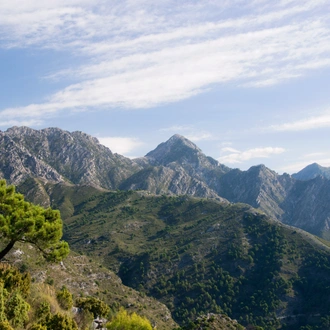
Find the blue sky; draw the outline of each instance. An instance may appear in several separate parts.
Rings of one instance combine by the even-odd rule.
[[[55,126],[69,131],[83,131],[96,137],[113,151],[129,157],[142,156],[176,133],[183,135],[198,145],[204,153],[231,167],[245,169],[261,163],[280,173],[293,173],[314,162],[330,167],[330,0],[279,0],[275,1],[257,0],[205,0],[201,1],[143,0],[12,0],[0,2],[0,130],[23,125],[38,129]]]

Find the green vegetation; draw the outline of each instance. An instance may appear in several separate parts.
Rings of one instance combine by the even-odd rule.
[[[69,247],[67,243],[59,240],[62,236],[62,221],[60,217],[60,213],[50,208],[46,209],[25,201],[23,195],[15,192],[15,186],[7,186],[5,180],[0,180],[0,231],[1,245],[6,244],[0,252],[0,260],[4,258],[17,242],[23,242],[33,244],[50,260],[54,260],[61,261],[69,252]]]
[[[21,274],[17,268],[0,263],[0,329],[24,329],[28,328],[35,329],[56,329],[71,330],[78,329],[76,322],[73,319],[73,315],[66,314],[54,303],[50,304],[54,299],[53,295],[45,292],[41,295],[40,291],[36,290],[32,290],[33,284],[28,273]],[[48,296],[48,301],[46,301],[45,296]],[[56,312],[51,314],[51,309]]]
[[[142,192],[120,191],[104,193],[89,197],[75,205],[71,216],[64,219],[66,228],[65,239],[70,242],[73,249],[87,254],[118,273],[125,284],[156,298],[169,307],[176,321],[185,326],[200,315],[211,313],[224,313],[246,326],[260,326],[266,329],[291,329],[307,325],[312,326],[320,326],[323,318],[328,316],[329,299],[326,290],[317,290],[320,285],[327,287],[327,280],[330,276],[330,269],[324,259],[329,259],[329,252],[319,249],[316,242],[270,220],[266,216],[243,204],[222,204],[215,201],[179,196],[173,197],[148,195]],[[312,257],[319,261],[320,268],[317,272],[315,267],[310,266]],[[315,291],[315,299],[309,296]],[[321,298],[324,304],[317,306]],[[309,288],[307,293],[304,287]]]
[[[17,268],[0,263],[0,329],[11,329],[50,330],[67,330],[90,329],[93,320],[98,316],[109,318],[113,313],[108,305],[103,301],[97,298],[91,296],[78,298],[74,305],[79,307],[79,312],[75,314],[70,310],[73,304],[71,292],[65,287],[56,293],[55,289],[45,284],[33,284],[28,273],[21,274]],[[132,329],[151,330],[152,328],[149,321],[145,317],[140,316],[135,313],[129,314],[122,307],[111,319],[109,323],[109,329]]]
[[[29,329],[40,330],[59,329],[63,330],[82,329],[89,329],[95,317],[100,316],[108,318],[116,312],[121,304],[129,305],[130,309],[153,314],[159,329],[164,329],[163,322],[157,314],[167,315],[168,312],[165,307],[149,298],[145,298],[133,290],[123,287],[114,274],[110,274],[106,269],[93,263],[91,259],[87,259],[83,256],[71,256],[64,261],[66,265],[50,263],[38,253],[40,246],[36,249],[24,240],[17,240],[17,250],[6,254],[6,263],[0,263],[0,329]],[[84,292],[75,290],[80,283],[84,283],[84,288],[93,291],[96,296],[83,296]],[[18,194],[13,190],[14,197],[24,201],[23,196]],[[75,315],[71,310],[73,305],[80,309]],[[88,278],[92,271],[96,279],[91,281]],[[79,297],[74,301],[71,289],[74,289],[75,295]],[[167,318],[166,322],[174,327],[175,323]],[[54,286],[62,283],[61,288],[56,290]],[[146,320],[145,316],[139,316],[137,320]],[[9,265],[14,261],[18,268]],[[63,286],[64,280],[68,286]],[[137,319],[133,318],[133,325]],[[111,307],[105,301],[110,302]],[[33,213],[32,218],[37,213]],[[86,266],[81,268],[81,264]],[[133,315],[138,316],[133,311]]]
[[[117,314],[113,317],[111,321],[107,323],[106,327],[110,330],[124,330],[122,329],[129,330],[152,330],[152,327],[149,321],[144,317],[142,317],[134,313],[130,315],[122,307]]]
[[[65,310],[70,310],[73,306],[73,301],[71,292],[64,286],[63,286],[61,290],[57,292],[56,296],[59,303],[61,307]]]
[[[33,326],[37,329],[55,327],[55,321],[63,327],[67,324],[68,329],[87,327],[96,315],[106,315],[113,321],[120,305],[134,308],[125,317],[131,316],[133,311],[138,315],[145,315],[154,324],[156,314],[159,330],[169,328],[163,320],[169,317],[168,311],[146,302],[148,294],[166,304],[177,322],[185,329],[215,328],[241,329],[240,323],[250,329],[277,329],[322,330],[330,328],[330,291],[328,283],[330,276],[330,257],[329,248],[319,241],[271,220],[261,213],[244,204],[222,204],[215,201],[181,196],[153,196],[143,192],[124,191],[95,193],[89,187],[57,186],[46,185],[45,190],[52,191],[51,199],[56,207],[64,211],[64,236],[73,249],[87,255],[71,257],[65,267],[68,274],[81,274],[80,280],[66,278],[66,288],[53,270],[46,271],[43,287],[38,289],[39,284],[31,284],[32,301],[21,292],[10,291],[11,299],[9,304],[8,290],[4,285],[0,310],[0,327],[12,327]],[[109,277],[102,275],[107,271],[95,266],[94,260],[118,273],[124,283],[140,292],[129,289],[122,290],[118,283],[108,288]],[[34,266],[27,260],[33,250],[28,250],[26,258],[16,262],[20,270],[34,273]],[[77,297],[75,304],[85,312],[74,317],[70,312],[72,293]],[[89,278],[89,286],[79,290],[73,283],[85,282]],[[40,268],[47,269],[45,260],[34,258]],[[203,315],[222,315],[221,318],[211,317],[203,318]],[[8,305],[16,313],[10,313],[4,306]],[[231,319],[236,319],[240,324],[233,323]],[[45,291],[52,289],[51,293],[45,295]],[[134,299],[129,298],[135,293]]]
[[[110,313],[110,309],[108,305],[106,304],[101,300],[94,297],[81,297],[83,298],[79,298],[76,302],[76,306],[80,308],[93,314],[94,318],[98,317],[102,317],[106,316]]]

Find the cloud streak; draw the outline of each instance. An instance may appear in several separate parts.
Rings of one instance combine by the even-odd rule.
[[[127,156],[132,151],[136,148],[142,146],[143,142],[136,138],[126,137],[99,137],[98,139],[101,144],[109,148],[112,152]]]
[[[321,115],[312,117],[295,121],[278,125],[273,125],[269,128],[275,131],[294,131],[292,132],[311,130],[313,129],[324,128],[330,127],[330,115],[328,114],[323,114]]]
[[[52,0],[38,7],[39,1],[35,0],[27,2],[15,0],[0,5],[0,47],[9,48],[32,47],[66,51],[84,57],[84,65],[52,73],[49,77],[64,81],[68,78],[77,82],[48,96],[43,103],[0,110],[0,118],[41,118],[45,115],[56,116],[62,110],[84,111],[97,108],[107,109],[118,108],[132,109],[149,108],[186,99],[204,92],[217,84],[234,84],[249,88],[262,88],[305,75],[311,70],[330,67],[330,38],[329,17],[325,12],[326,1],[282,1],[274,5],[263,2],[253,2],[247,5],[237,0],[216,5],[210,0],[197,5],[189,1],[177,2],[161,1],[156,5],[151,1],[114,1],[111,7],[104,1]],[[238,14],[229,19],[226,15],[229,11],[238,11],[239,6],[245,6],[247,14]],[[211,6],[217,6],[213,12]]]
[[[253,159],[264,158],[268,158],[274,155],[277,155],[285,152],[285,148],[275,147],[265,147],[263,148],[254,148],[243,151],[241,151],[231,148],[225,148],[221,151],[225,152],[229,152],[231,153],[225,155],[218,158],[219,163],[231,164],[235,164],[240,163]]]

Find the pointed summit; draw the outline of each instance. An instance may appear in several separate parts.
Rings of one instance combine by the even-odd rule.
[[[316,163],[314,163],[307,166],[297,173],[296,173],[291,176],[298,180],[302,180],[304,181],[312,179],[317,177],[318,176],[322,176],[328,179],[330,179],[330,168],[328,167],[324,167]]]
[[[146,156],[150,161],[158,165],[166,165],[173,162],[177,162],[181,163],[182,161],[187,162],[198,162],[199,155],[203,155],[205,157],[202,152],[195,144],[179,134],[175,134],[167,141],[162,143],[156,147],[153,151],[149,152]]]

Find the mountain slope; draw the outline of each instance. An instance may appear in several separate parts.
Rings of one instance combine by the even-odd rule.
[[[13,127],[5,132],[1,132],[0,141],[2,149],[2,155],[0,155],[2,162],[1,168],[3,177],[11,183],[18,184],[28,177],[40,178],[53,183],[66,181],[76,184],[86,184],[109,189],[116,189],[121,181],[141,168],[129,159],[117,154],[113,154],[109,149],[100,144],[97,139],[81,132],[75,132],[71,133],[55,128],[49,128],[41,130],[34,130],[27,127]]]
[[[295,182],[288,174],[280,175],[264,166],[264,165],[252,166],[248,171],[241,171],[237,169],[230,171],[220,178],[217,193],[232,202],[241,202],[246,203],[256,208],[259,208],[271,216],[280,220],[285,212],[285,210],[281,208],[281,204],[285,199],[288,193],[292,188]]]
[[[230,169],[225,166],[220,164],[215,160],[210,157],[206,157],[196,145],[182,136],[176,134],[167,141],[161,144],[151,151],[144,158],[135,159],[136,162],[144,166],[145,168],[128,179],[119,187],[122,189],[140,189],[147,190],[153,193],[187,194],[192,196],[201,197],[209,197],[223,200],[213,189],[218,178],[227,173]]]
[[[46,291],[43,297],[47,302],[46,292],[51,291],[58,291],[64,286],[70,290],[76,298],[84,296],[92,296],[102,300],[108,304],[113,310],[117,310],[121,306],[130,311],[146,316],[158,329],[167,330],[173,329],[178,326],[173,320],[167,307],[159,302],[155,299],[142,294],[137,291],[122,284],[121,280],[115,273],[95,262],[90,258],[84,255],[79,255],[73,252],[59,264],[45,262],[34,248],[25,244],[17,244],[14,249],[6,258],[6,264],[11,264],[21,270],[30,274],[32,279],[33,284],[32,291],[37,289]]]
[[[199,313],[225,313],[245,325],[254,324],[263,326],[267,329],[292,329],[311,322],[321,323],[321,317],[328,315],[328,311],[330,292],[327,285],[330,274],[330,249],[311,235],[300,232],[274,221],[247,205],[239,204],[230,205],[214,201],[183,196],[172,197],[160,196],[151,196],[143,192],[106,192],[75,205],[73,215],[65,219],[66,226],[65,237],[75,250],[86,253],[118,273],[125,284],[155,297],[167,305],[171,310],[176,321],[182,324],[196,318]],[[294,314],[304,315],[303,319],[290,317]]]
[[[325,178],[330,179],[330,168],[320,166],[319,164],[315,163],[314,163],[307,166],[303,169],[297,173],[296,173],[291,176],[298,180],[310,180],[315,178],[318,176],[324,176]]]
[[[330,228],[330,212],[329,203],[330,181],[322,176],[318,176],[313,179],[306,181],[297,181],[292,188],[285,199],[280,206],[285,212],[281,219],[283,222],[302,229],[330,240],[329,230]]]

